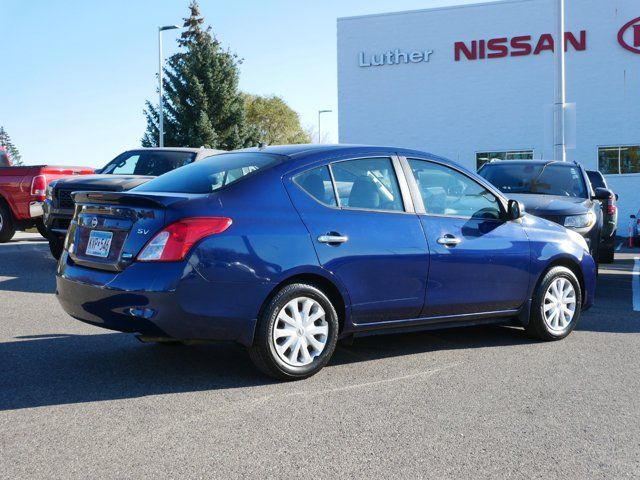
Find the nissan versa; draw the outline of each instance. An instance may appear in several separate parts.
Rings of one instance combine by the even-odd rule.
[[[265,373],[281,379],[302,379],[319,371],[329,361],[339,338],[406,329],[424,329],[492,323],[520,323],[532,337],[547,340],[562,339],[574,329],[582,311],[594,302],[595,263],[582,236],[550,221],[524,214],[519,202],[507,199],[486,180],[448,161],[423,152],[385,147],[296,145],[243,150],[220,155],[175,170],[127,192],[76,192],[76,208],[57,273],[57,297],[66,311],[79,320],[110,329],[139,334],[145,341],[233,340],[247,347],[254,363]]]

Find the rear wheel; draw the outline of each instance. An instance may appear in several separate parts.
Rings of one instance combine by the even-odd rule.
[[[615,232],[611,239],[607,241],[601,246],[599,254],[599,259],[601,263],[605,263],[609,264],[614,262],[615,239],[616,237]]]
[[[57,260],[61,257],[64,247],[64,238],[58,236],[52,233],[47,237],[49,241],[49,245],[50,251],[53,257]]]
[[[50,238],[49,237],[49,233],[47,229],[42,220],[36,222],[35,226],[39,234],[46,239]]]
[[[15,224],[10,210],[6,204],[0,199],[0,243],[5,243],[12,239],[15,234],[16,230]]]
[[[269,303],[260,316],[253,345],[249,349],[250,356],[255,365],[267,375],[283,380],[293,380],[306,378],[315,374],[327,364],[335,349],[338,333],[338,317],[335,309],[326,295],[320,290],[313,286],[305,284],[291,284],[279,291]]]
[[[532,337],[543,340],[556,340],[564,338],[575,328],[581,314],[582,297],[579,283],[573,272],[566,267],[558,266],[549,270],[539,284],[533,297],[529,323],[526,328],[527,333]]]

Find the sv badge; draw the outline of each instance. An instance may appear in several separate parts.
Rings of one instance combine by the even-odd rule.
[[[142,235],[148,235],[149,231],[148,229],[138,229],[137,232],[137,234]]]

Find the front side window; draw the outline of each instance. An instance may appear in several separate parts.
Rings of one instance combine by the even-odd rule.
[[[215,155],[172,171],[135,188],[135,191],[202,194],[209,193],[236,182],[263,169],[267,168],[280,162],[282,157],[270,154],[250,152],[246,153],[232,153]]]
[[[501,219],[500,203],[497,197],[483,186],[477,182],[449,167],[423,160],[410,159],[409,163],[420,192],[424,205],[427,214],[470,218]]]
[[[537,163],[533,164],[521,163],[505,163],[486,164],[479,173],[483,177],[505,194],[539,194],[585,198],[589,196],[582,172],[577,166],[559,162],[553,163]]]
[[[640,146],[602,147],[598,148],[598,170],[604,174],[617,174],[640,173]]]
[[[339,197],[339,207],[348,208],[389,211],[404,211],[404,207],[397,178],[390,158],[369,158],[336,162],[331,164],[331,168]]]
[[[515,150],[513,151],[480,152],[476,154],[476,168],[479,169],[483,165],[495,159],[500,160],[532,160],[534,155],[534,150]]]
[[[299,187],[316,200],[321,203],[328,206],[337,206],[337,204],[328,166],[322,166],[300,174],[294,177],[294,181]]]
[[[106,174],[127,175],[159,176],[193,162],[196,154],[192,152],[170,151],[145,151],[143,152],[129,152],[118,157],[111,162],[104,168],[102,173]]]

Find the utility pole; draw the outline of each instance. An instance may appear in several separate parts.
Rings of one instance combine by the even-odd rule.
[[[565,0],[556,0],[556,29],[555,58],[556,62],[555,69],[556,80],[555,85],[554,120],[554,160],[566,161],[566,140],[565,117],[566,91],[565,38]]]
[[[159,62],[159,76],[158,74],[159,82],[159,132],[158,147],[164,147],[164,125],[163,102],[163,62],[162,39],[162,32],[167,30],[178,29],[182,27],[176,25],[170,25],[166,26],[158,27]]]

